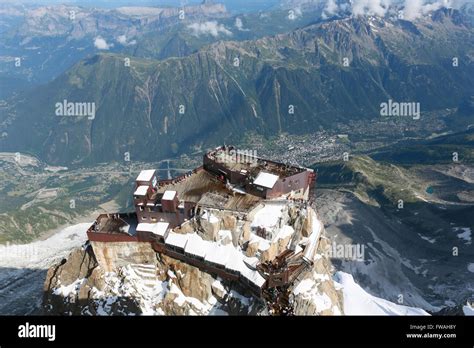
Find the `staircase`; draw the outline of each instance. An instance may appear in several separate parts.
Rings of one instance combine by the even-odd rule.
[[[126,266],[127,278],[128,286],[132,287],[140,296],[138,296],[140,304],[144,314],[153,313],[155,312],[154,304],[160,301],[164,294],[163,282],[159,280],[156,273],[156,266],[147,264],[131,264]]]

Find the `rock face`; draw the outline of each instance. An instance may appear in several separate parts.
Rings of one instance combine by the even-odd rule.
[[[299,315],[339,315],[343,314],[343,304],[342,293],[335,286],[332,277],[332,265],[327,256],[322,253],[318,253],[313,266],[312,271],[307,274],[302,281],[295,285],[293,289],[293,300],[294,314]],[[323,238],[320,242],[319,251],[325,250],[327,246],[327,240]]]
[[[256,297],[235,282],[226,282],[193,266],[173,258],[155,252],[149,243],[135,242],[89,242],[81,248],[74,250],[69,257],[49,270],[44,288],[44,310],[46,314],[125,315],[213,315],[232,314],[245,315],[266,313],[266,307],[263,299]],[[293,285],[290,299],[293,304],[294,313],[298,315],[334,315],[343,313],[340,292],[336,290],[331,274],[332,266],[322,251],[327,249],[326,240],[321,239],[312,269]],[[271,260],[285,249],[294,233],[310,236],[315,222],[308,218],[312,209],[297,212],[283,210],[294,227],[287,225],[283,228],[278,228],[279,237],[270,243],[259,247],[260,238],[257,243],[252,242],[247,246],[246,255],[253,256],[259,252],[260,261]],[[231,231],[239,229],[238,234],[250,234],[250,224],[242,222],[237,226],[238,220],[230,217],[209,215],[207,219],[202,219],[201,226],[207,225],[204,233],[209,238],[214,237],[218,242],[231,246],[234,238],[237,245],[239,240]],[[186,233],[186,227],[182,227],[180,232]]]
[[[184,295],[188,297],[192,297],[202,301],[208,300],[212,295],[211,285],[215,280],[209,274],[202,272],[197,268],[166,256],[161,256],[162,260],[159,265],[159,269],[167,269],[175,275],[174,282],[181,290]]]
[[[301,230],[302,236],[307,237],[311,234],[312,226],[313,223],[312,218],[312,214],[308,214],[308,216],[304,217],[298,217],[297,222],[300,223],[301,223],[302,228]]]
[[[237,220],[235,216],[228,215],[224,215],[222,219],[222,228],[227,230],[231,230],[231,231],[235,229],[237,225]]]
[[[99,267],[91,247],[89,246],[84,248],[74,250],[67,259],[62,260],[60,264],[49,269],[47,275],[44,287],[43,306],[44,314],[77,315],[87,314],[96,315],[102,314],[101,310],[104,305],[109,307],[111,313],[118,314],[135,313],[138,311],[138,306],[135,300],[131,298],[117,298],[112,301],[108,298],[104,298],[98,302],[93,302],[94,294],[105,287],[104,274],[103,270]]]
[[[125,266],[131,263],[143,264],[154,263],[155,253],[149,243],[137,243],[107,242],[108,243],[100,242],[91,242],[95,257],[97,261],[101,266],[105,272],[111,272],[119,267]]]
[[[77,315],[202,315],[215,314],[219,315],[234,314],[244,315],[254,313],[264,306],[260,299],[254,298],[243,289],[238,289],[234,284],[226,284],[195,267],[163,255],[158,255],[153,252],[147,243],[95,243],[73,251],[68,258],[49,270],[45,282],[43,304],[44,314]]]
[[[219,231],[220,229],[220,221],[217,217],[210,216],[206,219],[202,219],[201,218],[200,223],[202,230],[206,232],[202,235],[205,240],[208,240],[213,241],[217,240]]]

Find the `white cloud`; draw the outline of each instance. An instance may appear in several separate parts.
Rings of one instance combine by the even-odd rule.
[[[107,50],[112,47],[113,47],[113,44],[108,44],[105,39],[104,40],[101,36],[97,36],[94,40],[94,45],[97,49],[102,50]]]
[[[439,0],[435,1],[423,0],[405,0],[405,4],[403,13],[405,19],[409,20],[413,20],[417,18],[421,17],[432,11],[436,10],[443,7],[452,8],[457,8],[461,7],[465,3],[468,1],[460,0]]]
[[[216,23],[218,22],[216,21],[208,21],[200,23],[195,23],[188,25],[188,28],[192,31],[194,35],[198,36],[203,35],[211,35],[215,37],[217,37],[221,34],[231,36],[232,32],[227,29],[224,25]]]
[[[404,19],[411,20],[418,18],[438,9],[443,7],[454,8],[459,8],[464,4],[473,0],[348,0],[344,1],[336,0],[325,0],[325,6],[323,12],[323,18],[327,18],[342,11],[349,10],[356,16],[373,15],[380,16],[384,16],[390,13],[396,13],[397,10],[403,8]]]
[[[126,35],[121,35],[116,38],[117,42],[124,46],[127,46],[136,44],[136,40],[128,41]]]
[[[324,12],[332,15],[336,13],[338,9],[338,6],[335,0],[328,0],[325,7]]]
[[[296,7],[296,8],[289,10],[289,13],[288,18],[291,20],[295,20],[300,17],[302,16],[302,11],[300,7]]]
[[[327,18],[332,16],[338,13],[339,9],[339,7],[335,0],[327,0],[325,7],[323,11],[323,18]]]
[[[242,18],[236,17],[235,22],[235,24],[234,24],[236,28],[240,31],[247,31],[250,29],[246,29],[243,27],[243,23],[241,19]]]
[[[126,35],[121,35],[117,37],[117,42],[118,42],[123,45],[126,45],[127,44],[127,40]]]
[[[421,12],[424,0],[405,0],[405,4],[403,12],[403,15],[404,19],[408,20],[412,20],[417,18],[421,16]]]
[[[352,5],[352,13],[357,16],[364,15],[371,15],[384,16],[387,12],[391,4],[391,0],[353,0]]]

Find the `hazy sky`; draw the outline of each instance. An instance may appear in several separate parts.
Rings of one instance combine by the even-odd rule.
[[[13,1],[11,0],[0,0],[0,3],[22,3],[53,4],[67,3],[86,6],[101,7],[137,6],[181,6],[187,4],[198,4],[202,2],[202,0],[18,0]],[[280,3],[280,0],[216,0],[213,2],[225,4],[229,11],[244,12],[263,10],[267,9]]]

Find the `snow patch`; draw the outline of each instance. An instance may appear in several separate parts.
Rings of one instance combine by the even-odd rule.
[[[463,312],[465,316],[474,316],[474,307],[468,304],[463,306]]]
[[[218,223],[219,221],[219,220],[216,216],[211,213],[207,211],[205,211],[202,216],[201,218],[204,220],[206,220],[211,223]]]
[[[86,278],[80,278],[82,279],[78,279],[69,285],[66,286],[62,285],[54,289],[53,293],[54,295],[58,295],[64,297],[68,297],[72,295],[76,295],[82,285],[86,282]]]
[[[320,293],[317,286],[316,282],[312,279],[304,279],[297,285],[293,291],[294,295],[296,296],[300,295],[303,299],[312,301],[311,302],[315,305],[317,313],[327,310],[333,307],[333,313],[334,311],[334,305],[329,297],[326,293]]]
[[[45,240],[32,242],[33,243],[18,245],[2,245],[3,249],[0,255],[0,267],[9,268],[47,269],[61,259],[66,257],[72,250],[84,244],[87,239],[86,231],[93,224],[92,223],[82,223],[68,227],[64,229]],[[28,257],[21,257],[26,254]]]
[[[251,224],[251,227],[254,228],[260,227],[265,229],[270,230],[276,227],[280,220],[282,216],[282,212],[284,205],[280,204],[266,204],[261,209],[257,211]]]
[[[460,239],[464,240],[466,245],[470,245],[472,242],[472,236],[471,229],[468,227],[456,227],[452,229],[456,232],[461,231],[463,232],[457,234],[457,237]]]
[[[436,239],[435,238],[431,238],[424,236],[419,233],[418,232],[419,237],[424,240],[432,244],[436,242]]]
[[[347,315],[430,315],[422,309],[418,308],[400,305],[391,302],[374,296],[369,294],[354,281],[352,275],[339,271],[334,276],[334,280],[339,283],[342,287],[344,303],[344,313]]]

